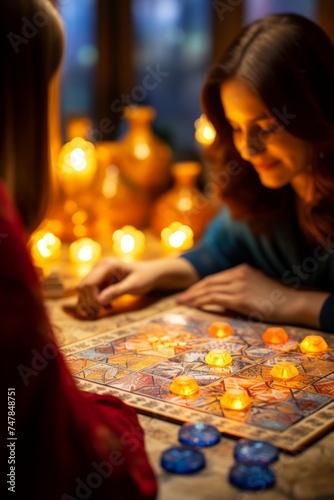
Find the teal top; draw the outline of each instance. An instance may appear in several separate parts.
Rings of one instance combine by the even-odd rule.
[[[196,269],[200,276],[204,277],[244,263],[261,270],[268,276],[281,281],[285,285],[294,289],[304,287],[332,292],[334,291],[334,251],[333,242],[328,241],[328,246],[320,242],[312,248],[307,244],[299,229],[295,219],[289,217],[279,223],[270,237],[264,234],[254,236],[246,223],[235,221],[230,216],[229,210],[224,206],[208,227],[202,238],[194,248],[182,254]],[[334,332],[334,293],[327,298],[320,313],[321,330]]]

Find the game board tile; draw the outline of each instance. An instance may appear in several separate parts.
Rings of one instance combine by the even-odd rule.
[[[248,348],[244,351],[244,355],[245,361],[254,362],[259,362],[268,358],[272,357],[276,354],[274,350],[266,346],[265,344],[260,343]]]
[[[265,405],[261,407],[252,407],[250,412],[248,414],[246,422],[247,424],[257,426],[268,429],[272,431],[278,432],[282,432],[289,428],[289,427],[297,422],[302,419],[302,415],[292,411],[288,412],[284,407],[276,405]]]
[[[317,392],[328,396],[334,397],[334,373],[331,374],[314,383],[314,387]],[[308,387],[304,389],[308,390]]]
[[[100,362],[105,362],[108,358],[109,356],[114,354],[114,349],[111,342],[107,344],[102,344],[92,348],[86,349],[82,351],[78,352],[68,358],[75,356],[91,360],[91,361]]]
[[[230,364],[223,367],[217,367],[209,365],[202,363],[198,370],[217,375],[219,375],[224,378],[228,376],[232,376],[250,365],[249,363],[245,363],[241,356],[232,356],[232,361]]]
[[[167,383],[166,379],[162,379],[161,377],[153,377],[152,375],[145,373],[141,372],[139,373],[131,373],[125,377],[118,381],[114,381],[111,385],[116,388],[126,391],[137,393],[144,388],[152,387],[162,385]]]
[[[295,389],[303,389],[309,385],[313,384],[320,379],[318,378],[320,377],[315,377],[311,375],[304,374],[300,374],[295,378],[291,380],[286,381],[280,380],[272,380],[268,381],[269,385],[274,388],[280,390],[281,387],[287,387]],[[299,371],[300,367],[298,367]]]
[[[247,343],[246,345],[243,341],[237,342],[234,338],[231,341],[232,337],[226,337],[228,338],[224,339],[211,340],[203,345],[202,349],[206,350],[207,352],[213,349],[226,349],[231,355],[234,354],[241,354],[247,347]]]
[[[66,358],[66,362],[70,369],[73,374],[75,374],[80,371],[91,366],[96,364],[96,362],[92,361],[89,359],[82,358],[75,355],[70,357]]]
[[[314,359],[310,360],[309,358],[308,362],[303,364],[302,366],[304,370],[307,374],[313,375],[319,377],[323,377],[333,372],[334,367],[333,362],[319,359]]]
[[[172,380],[177,376],[182,375],[188,375],[194,377],[199,385],[207,385],[217,381],[221,378],[220,376],[189,368],[189,365],[180,363],[168,362],[163,362],[165,363],[160,363],[152,367],[145,369],[145,372],[150,374],[155,375]]]
[[[85,369],[77,373],[76,377],[85,379],[99,383],[109,385],[114,381],[127,375],[131,373],[129,370],[124,370],[123,368],[115,367],[105,364],[95,364],[95,365]]]
[[[112,356],[106,361],[106,363],[115,366],[121,366],[130,370],[140,371],[159,362],[159,358],[157,356],[151,355],[152,356],[140,354],[136,352],[128,352]]]
[[[296,366],[299,365],[310,362],[309,358],[305,355],[300,353],[294,352],[289,352],[285,353],[281,353],[276,356],[263,362],[260,364],[272,367],[278,362],[291,362],[295,364]]]

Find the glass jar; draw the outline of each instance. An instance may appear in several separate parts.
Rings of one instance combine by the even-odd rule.
[[[153,206],[151,218],[151,228],[160,236],[162,229],[177,221],[190,227],[193,231],[195,240],[199,238],[208,223],[216,213],[219,207],[216,199],[211,199],[201,192],[197,187],[197,179],[201,171],[201,165],[197,162],[180,162],[173,165],[171,170],[174,181],[174,186],[168,191],[159,197]]]

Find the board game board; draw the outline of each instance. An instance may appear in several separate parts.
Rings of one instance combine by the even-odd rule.
[[[180,306],[89,339],[63,348],[69,365],[81,389],[101,393],[112,393],[142,412],[181,422],[204,422],[217,426],[220,431],[234,436],[267,440],[286,451],[298,451],[334,426],[334,336],[295,327],[285,327],[290,339],[285,344],[272,347],[262,342],[262,334],[268,325],[255,323]],[[245,411],[222,410],[219,401],[225,391],[236,386],[247,389],[252,399],[251,407]],[[199,393],[184,398],[171,393],[169,387],[174,377],[185,374],[190,375],[199,383]],[[307,335],[314,333],[321,334],[329,344],[326,352],[304,355],[297,344]],[[269,374],[276,361],[293,361],[300,374],[291,381],[278,381]],[[207,365],[204,359],[209,350],[225,347],[233,359],[232,365],[221,368]],[[236,332],[225,339],[216,339],[207,333],[208,328],[214,321],[228,321]]]

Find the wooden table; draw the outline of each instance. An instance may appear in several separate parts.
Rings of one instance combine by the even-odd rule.
[[[179,425],[149,416],[139,415],[140,421],[145,431],[147,451],[159,481],[159,500],[295,500],[334,500],[334,430],[296,455],[281,452],[279,459],[273,467],[277,476],[276,487],[266,491],[252,493],[240,490],[230,485],[227,478],[229,469],[234,462],[233,451],[236,440],[223,436],[219,444],[204,450],[207,462],[206,468],[194,475],[173,475],[166,472],[160,467],[160,457],[162,452],[171,445],[177,444],[177,434]],[[90,338],[106,331],[123,325],[130,321],[135,321],[172,307],[174,303],[174,297],[164,297],[146,306],[143,299],[133,303],[126,297],[119,302],[112,315],[96,321],[80,321],[64,312],[63,307],[75,304],[75,296],[66,298],[45,300],[59,344],[65,346],[77,341]]]

